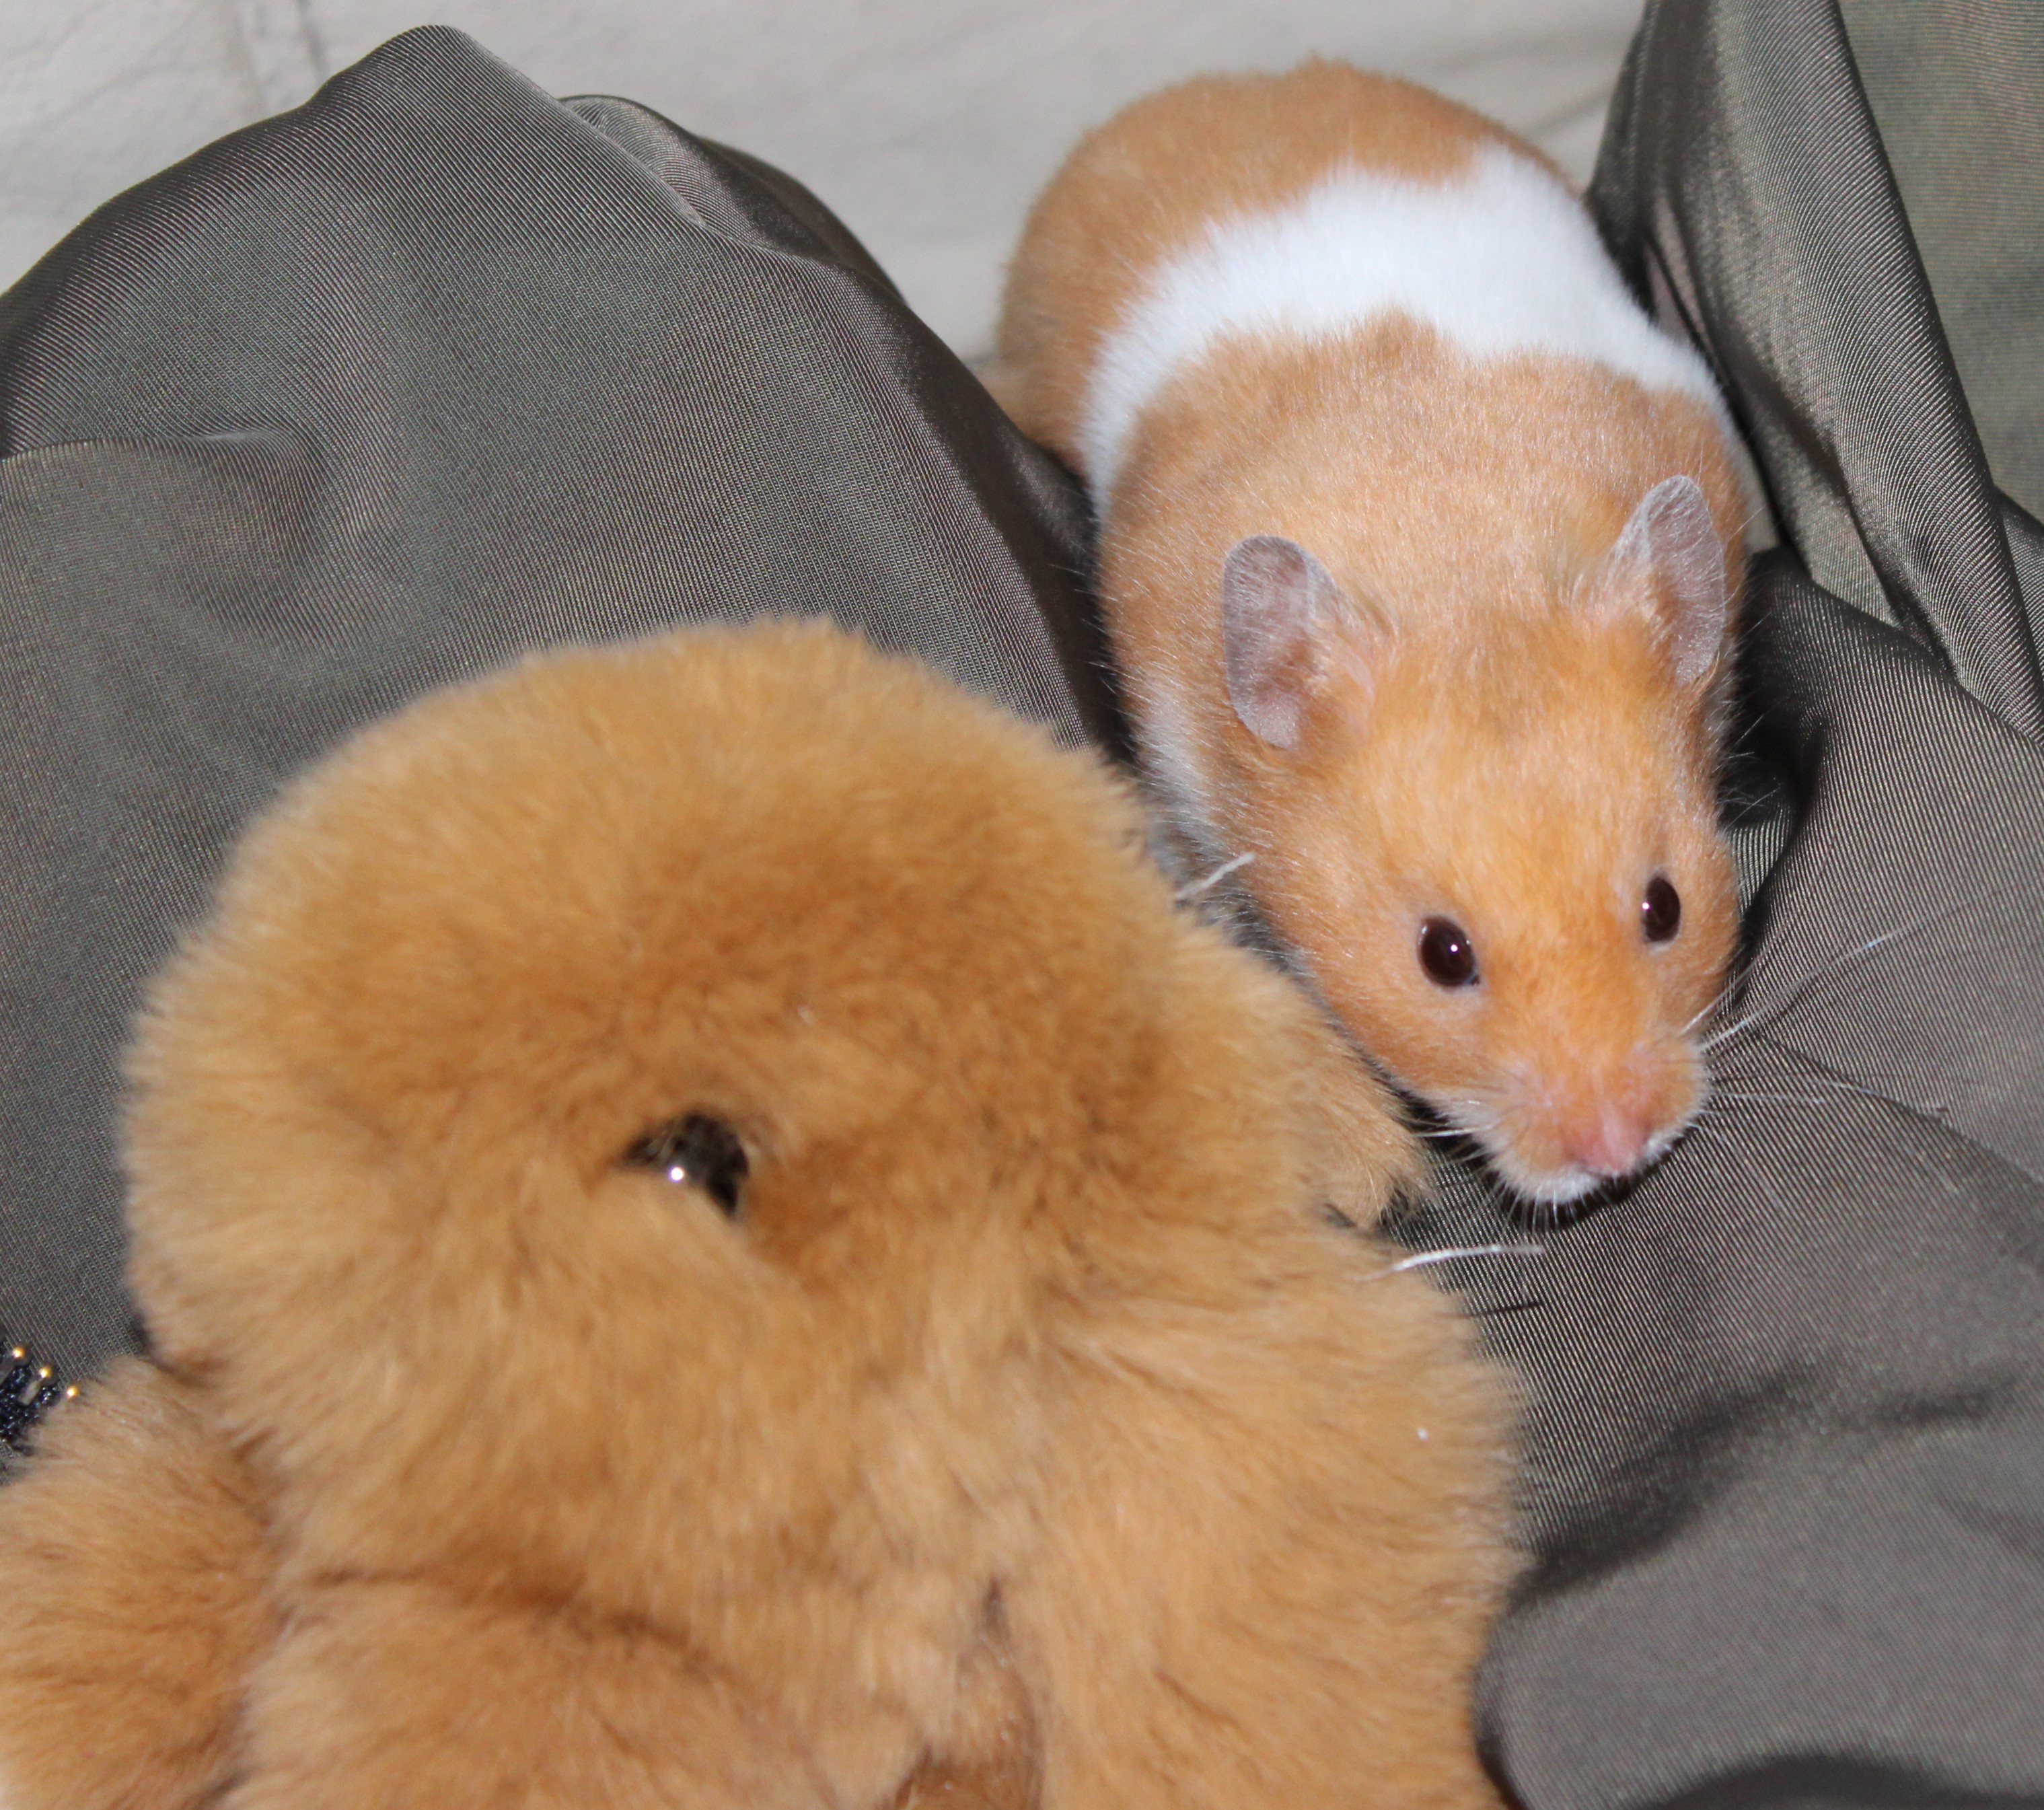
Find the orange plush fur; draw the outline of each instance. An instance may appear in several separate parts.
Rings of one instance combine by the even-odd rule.
[[[1470,1737],[1469,1681],[1506,1570],[1504,1393],[1447,1302],[1327,1209],[1367,1224],[1411,1172],[1411,1147],[1289,985],[1173,905],[1131,799],[1094,760],[832,630],[784,625],[555,655],[414,705],[298,782],[244,840],[209,924],[156,986],[132,1065],[133,1277],[163,1368],[117,1371],[0,1502],[0,1586],[13,1639],[0,1679],[0,1801],[10,1810],[293,1810],[918,1805],[1467,1807],[1496,1803]],[[740,1198],[639,1159],[644,1134],[686,1114],[732,1127],[750,1164]]]
[[[271,1556],[262,1536],[259,1489],[190,1386],[136,1359],[119,1361],[85,1399],[52,1415],[24,1474],[0,1491],[0,1603],[6,1606],[5,1666],[0,1669],[0,1805],[6,1810],[155,1810],[205,1804],[233,1766],[240,1699],[250,1670],[275,1635]]]
[[[1232,328],[1169,369],[1134,414],[1116,465],[1100,469],[1099,394],[1182,260],[1358,175],[1397,199],[1458,195],[1491,159],[1537,185],[1559,181],[1539,154],[1474,113],[1411,85],[1319,62],[1281,77],[1205,78],[1137,103],[1082,142],[1037,204],[1012,263],[993,385],[1019,423],[1088,479],[1101,520],[1099,584],[1147,767],[1193,860],[1209,867],[1247,856],[1239,882],[1301,971],[1366,1050],[1490,1153],[1506,1182],[1535,1201],[1566,1202],[1660,1154],[1700,1105],[1705,1078],[1692,1030],[1719,989],[1736,930],[1731,870],[1717,831],[1715,788],[1724,667],[1708,648],[1695,676],[1677,676],[1661,568],[1612,561],[1635,505],[1671,475],[1694,478],[1715,587],[1738,586],[1742,498],[1720,421],[1706,396],[1650,386],[1596,359],[1522,351],[1477,355],[1430,321],[1398,307],[1315,331]],[[1266,534],[1289,537],[1324,567],[1330,601],[1285,680],[1301,713],[1294,746],[1258,734],[1231,701],[1224,648],[1223,574],[1231,547]],[[1481,984],[1444,992],[1415,959],[1422,928],[1435,915],[1467,928],[1481,960]],[[1665,948],[1641,943],[1642,892],[1658,873],[1679,887],[1684,928]],[[1270,258],[1369,255],[1374,248],[1312,244]],[[1430,269],[1424,233],[1382,254]],[[1450,264],[1466,227],[1443,217]],[[1311,283],[1270,269],[1266,290]]]

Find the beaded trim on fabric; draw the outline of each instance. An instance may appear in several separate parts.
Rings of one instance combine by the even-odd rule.
[[[0,1445],[16,1454],[26,1452],[33,1430],[52,1406],[78,1395],[77,1385],[63,1384],[49,1364],[37,1362],[29,1346],[17,1343],[10,1346],[0,1360],[6,1365],[4,1378],[0,1378]]]

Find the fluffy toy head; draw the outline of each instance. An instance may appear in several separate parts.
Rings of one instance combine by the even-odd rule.
[[[365,733],[289,792],[244,844],[213,918],[159,984],[136,1050],[130,1139],[136,1287],[163,1358],[202,1381],[270,1476],[297,1551],[321,1567],[441,1570],[656,1620],[745,1600],[809,1566],[841,1571],[902,1540],[992,1541],[1025,1465],[1032,1398],[1014,1380],[1045,1333],[1047,1302],[1152,1283],[1169,1266],[1226,1262],[1232,1234],[1266,1215],[1301,1215],[1328,1185],[1308,1098],[1318,1033],[1283,985],[1172,908],[1128,794],[1097,767],[917,668],[821,628],[778,626],[554,655],[424,702]]]

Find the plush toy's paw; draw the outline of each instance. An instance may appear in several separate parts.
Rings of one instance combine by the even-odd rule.
[[[1040,1799],[1039,1749],[1031,1707],[997,1620],[989,1636],[969,1654],[962,1669],[958,1708],[943,1753],[926,1758],[901,1788],[890,1810],[1032,1810]]]
[[[1381,1079],[1339,1033],[1322,1021],[1300,1032],[1303,1093],[1312,1103],[1313,1134],[1320,1144],[1329,1206],[1358,1226],[1375,1226],[1401,1193],[1416,1193],[1423,1184],[1417,1141],[1397,1114]]]
[[[678,1646],[643,1628],[578,1613],[572,1606],[466,1599],[421,1582],[332,1583],[300,1594],[289,1625],[252,1681],[244,1781],[226,1797],[221,1810],[825,1810],[832,1796],[778,1727],[771,1707]]]
[[[270,1639],[269,1560],[249,1479],[183,1385],[151,1366],[130,1359],[46,1424],[23,1478],[0,1491],[0,1601],[6,1617],[4,1662],[0,1664],[0,1810],[178,1810],[211,1800],[232,1772],[236,1708],[247,1670]]]

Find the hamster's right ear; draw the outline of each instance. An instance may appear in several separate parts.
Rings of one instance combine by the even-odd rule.
[[[1243,724],[1266,744],[1284,750],[1296,748],[1302,730],[1306,704],[1324,680],[1330,632],[1338,623],[1354,621],[1359,614],[1324,566],[1306,548],[1284,536],[1260,533],[1238,541],[1226,556],[1222,576],[1222,608],[1226,684],[1229,700]]]
[[[1654,576],[1658,610],[1680,685],[1696,685],[1714,668],[1723,649],[1729,613],[1726,550],[1702,488],[1693,477],[1678,475],[1659,482],[1636,506],[1604,563],[1597,582],[1604,593],[1622,598],[1635,594],[1642,574]]]

